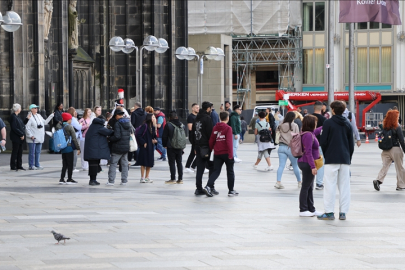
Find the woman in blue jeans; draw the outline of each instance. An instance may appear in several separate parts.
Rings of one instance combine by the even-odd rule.
[[[279,146],[278,150],[279,160],[279,167],[277,173],[277,181],[275,187],[279,189],[283,189],[284,187],[281,182],[281,178],[286,164],[288,158],[290,160],[293,167],[293,170],[298,182],[298,188],[301,188],[301,178],[297,162],[297,158],[293,156],[289,147],[289,144],[292,138],[292,133],[299,134],[299,129],[298,125],[294,123],[295,116],[295,112],[288,112],[284,119],[282,124],[278,126],[277,131],[275,132],[279,133]]]

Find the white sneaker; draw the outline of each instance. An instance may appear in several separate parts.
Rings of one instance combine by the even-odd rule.
[[[120,185],[125,186],[128,184],[125,182],[126,183],[122,182],[121,181]]]
[[[74,169],[73,172],[74,173],[76,173],[80,171],[78,169]]]
[[[234,157],[234,159],[235,163],[239,163],[243,161],[242,160],[236,157]]]
[[[265,168],[265,171],[272,171],[273,170],[273,166],[269,166]]]
[[[189,173],[194,173],[194,170],[190,168],[185,168],[184,172]]]
[[[306,211],[304,212],[300,212],[299,215],[301,217],[313,217],[314,215],[314,213],[309,212],[311,211]]]
[[[276,181],[276,183],[274,187],[278,189],[284,189],[284,186],[280,183],[282,182]]]
[[[107,182],[106,185],[107,186],[114,186],[114,183]]]
[[[301,189],[302,185],[302,181],[298,182],[298,188]]]
[[[323,212],[316,211],[311,213],[315,216],[319,216],[325,213]]]
[[[254,164],[251,166],[255,169],[257,169],[258,166],[255,164]]]
[[[147,183],[145,179],[143,178],[141,178],[140,181],[140,183]]]
[[[291,172],[292,171],[294,170],[293,167],[293,166],[289,166],[288,168]]]
[[[152,180],[148,178],[143,179],[145,180],[145,183],[153,183],[153,180]]]
[[[204,174],[206,174],[210,172],[208,171],[210,170],[206,169],[204,170]]]

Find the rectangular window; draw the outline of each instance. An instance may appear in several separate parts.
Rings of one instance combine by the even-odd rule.
[[[325,29],[325,3],[323,2],[316,2],[315,5],[315,31],[324,31]]]
[[[313,61],[313,49],[304,49],[303,52],[303,63],[304,71],[303,69],[304,74],[303,83],[306,84],[313,84],[313,68],[314,70]]]
[[[380,23],[376,22],[370,22],[370,29],[379,29],[380,27]]]
[[[345,23],[345,30],[348,30],[346,31],[350,30],[350,23]]]
[[[390,83],[392,82],[391,77],[391,64],[392,60],[391,53],[391,47],[382,47],[381,50],[381,82],[384,83]]]
[[[313,31],[313,3],[304,3],[303,6],[304,18],[303,27],[303,31]]]
[[[350,74],[349,67],[350,64],[349,59],[349,49],[346,49],[345,52],[345,83],[348,84],[349,82],[349,72]]]
[[[315,49],[315,72],[314,70],[315,76],[315,84],[324,84],[325,77],[324,72],[325,74],[325,49]]]
[[[358,23],[357,26],[358,31],[359,30],[363,30],[367,29],[367,22],[362,22],[364,23]]]
[[[369,48],[369,82],[372,83],[379,83],[379,64],[380,48],[378,47],[376,48]]]
[[[358,48],[357,51],[357,83],[367,83],[367,48]]]
[[[386,24],[382,23],[382,27],[383,29],[392,28],[392,25],[388,24]]]

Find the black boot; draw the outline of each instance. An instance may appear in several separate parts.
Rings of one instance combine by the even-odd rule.
[[[100,185],[100,183],[95,180],[90,180],[89,183],[89,185],[93,186]]]

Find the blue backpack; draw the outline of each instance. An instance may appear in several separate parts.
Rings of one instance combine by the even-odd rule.
[[[68,142],[66,139],[64,131],[64,128],[57,130],[53,135],[54,151],[56,152],[60,152],[60,151],[68,146]]]

